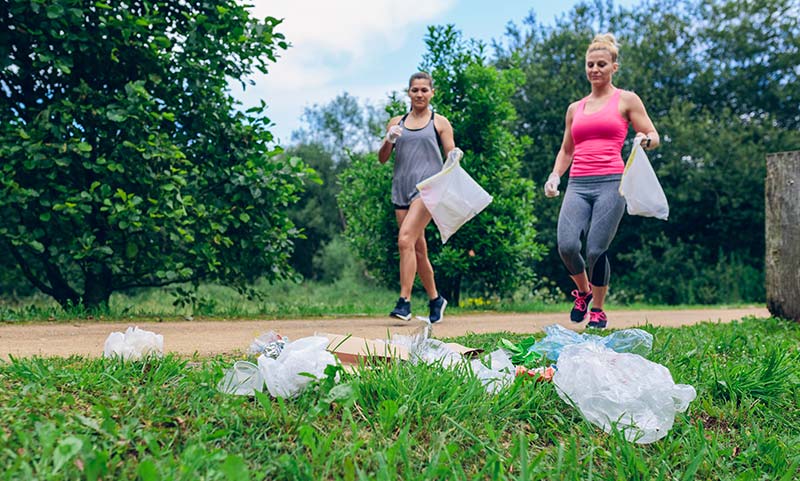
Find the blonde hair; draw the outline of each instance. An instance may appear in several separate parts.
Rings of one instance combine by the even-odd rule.
[[[617,42],[614,35],[610,33],[605,33],[596,35],[590,44],[587,50],[586,55],[593,51],[600,50],[605,50],[609,52],[611,56],[612,62],[616,62],[619,51]]]

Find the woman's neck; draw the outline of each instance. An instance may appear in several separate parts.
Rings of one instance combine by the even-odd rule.
[[[602,98],[612,94],[616,89],[610,82],[601,86],[592,86],[591,96],[597,98]]]
[[[411,109],[410,115],[415,118],[421,118],[426,117],[430,114],[430,110],[427,106],[423,108],[417,108],[415,107]]]

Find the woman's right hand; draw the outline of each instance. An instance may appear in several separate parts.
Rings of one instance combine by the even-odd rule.
[[[388,142],[394,144],[398,138],[402,135],[402,127],[399,125],[392,125],[388,130],[385,139]]]
[[[558,187],[560,183],[560,177],[557,173],[553,172],[549,175],[544,187],[546,197],[557,197],[559,194]]]

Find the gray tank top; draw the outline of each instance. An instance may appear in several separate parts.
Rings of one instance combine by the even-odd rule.
[[[424,128],[414,130],[406,128],[404,124],[405,116],[399,123],[403,130],[401,135],[395,143],[395,158],[392,188],[392,201],[396,206],[407,207],[419,194],[415,184],[441,171],[443,163],[437,135],[434,126],[434,112]]]

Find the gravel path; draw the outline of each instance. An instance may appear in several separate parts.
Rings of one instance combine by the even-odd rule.
[[[246,350],[254,338],[265,331],[274,330],[292,340],[317,333],[350,334],[367,338],[387,338],[390,333],[408,333],[421,326],[420,321],[403,322],[386,317],[372,318],[361,317],[299,320],[195,321],[167,322],[138,322],[138,327],[164,335],[164,351],[188,355],[196,354],[203,356],[241,352]],[[104,341],[112,331],[125,331],[131,323],[105,322],[0,324],[0,359],[8,359],[9,355],[16,357],[39,356],[68,356],[73,355],[102,356]],[[529,314],[506,313],[448,315],[441,323],[434,325],[433,336],[438,338],[459,336],[468,333],[512,332],[517,333],[531,333],[539,331],[546,325],[556,323],[581,331],[586,324],[571,324],[567,313]],[[661,326],[676,327],[704,322],[728,322],[748,316],[769,317],[766,307],[751,308],[686,310],[618,311],[610,313],[610,328],[624,328],[648,324]]]

